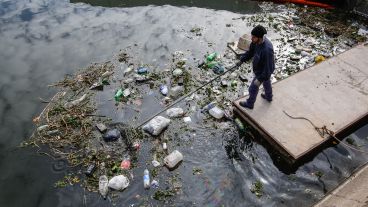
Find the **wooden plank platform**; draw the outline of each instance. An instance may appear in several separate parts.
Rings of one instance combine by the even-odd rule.
[[[286,115],[283,111],[295,117],[305,117],[312,121],[315,125],[320,127],[325,125],[329,129],[334,131],[337,135],[362,119],[368,117],[368,45],[364,44],[356,47],[337,56],[331,58],[312,67],[297,73],[272,85],[274,94],[273,101],[270,103],[260,97],[262,90],[259,93],[253,110],[245,109],[239,105],[239,101],[246,100],[247,96],[241,98],[233,102],[234,106],[234,111],[260,132],[269,142],[283,153],[295,160],[297,160],[325,142],[328,137],[322,138],[309,122],[305,120],[296,119],[292,119]]]

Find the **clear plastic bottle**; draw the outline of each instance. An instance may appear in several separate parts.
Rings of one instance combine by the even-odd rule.
[[[144,172],[143,180],[144,184],[144,188],[148,189],[150,186],[150,178],[148,169],[145,169]]]
[[[206,105],[206,106],[202,108],[201,112],[206,112],[215,107],[216,102],[212,102]]]

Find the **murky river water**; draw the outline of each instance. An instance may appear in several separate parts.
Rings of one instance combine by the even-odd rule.
[[[71,74],[93,62],[101,62],[109,59],[121,49],[134,45],[136,56],[144,62],[163,66],[169,62],[172,54],[175,50],[190,51],[193,57],[201,57],[208,51],[223,51],[227,42],[237,39],[241,34],[251,31],[242,21],[233,21],[232,18],[247,14],[261,12],[257,2],[215,1],[206,4],[195,1],[156,1],[152,3],[131,1],[90,1],[92,5],[114,6],[114,8],[92,6],[82,3],[71,3],[61,0],[23,0],[7,1],[1,0],[0,5],[0,77],[1,89],[0,110],[1,116],[0,137],[0,206],[110,206],[111,202],[103,200],[96,194],[86,192],[80,187],[68,187],[64,189],[53,188],[54,183],[67,172],[56,162],[44,156],[40,156],[32,149],[17,149],[20,142],[29,137],[33,130],[32,118],[38,115],[45,105],[40,103],[39,97],[47,99],[56,92],[45,87],[49,84],[61,79],[67,74]],[[228,158],[220,131],[213,130],[210,138],[208,132],[209,128],[197,128],[195,136],[180,136],[179,140],[185,143],[190,141],[190,145],[183,144],[177,147],[186,156],[185,162],[173,173],[179,173],[182,185],[182,193],[174,198],[174,204],[178,206],[308,206],[323,197],[325,192],[332,189],[355,169],[366,162],[368,157],[340,146],[327,148],[313,159],[291,172],[281,167],[261,144],[250,142],[241,156],[241,160]],[[141,178],[142,168],[137,168],[134,172],[136,178],[116,202],[124,207],[133,204],[152,203],[159,206],[164,204],[151,199],[152,191],[143,191]],[[368,137],[368,125],[351,135],[362,148],[367,150]],[[252,183],[258,180],[263,183],[263,197],[257,198],[250,190]],[[195,36],[188,31],[195,27],[203,27],[202,36]],[[203,170],[201,175],[193,175],[193,166]],[[322,172],[323,176],[319,179],[315,172]],[[150,156],[143,152],[140,156]],[[229,22],[232,26],[226,27]],[[175,6],[166,5],[170,3]]]

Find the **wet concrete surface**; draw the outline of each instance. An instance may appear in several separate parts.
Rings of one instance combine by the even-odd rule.
[[[16,1],[1,1],[0,6],[0,72],[1,93],[0,106],[1,119],[0,136],[0,184],[0,206],[112,206],[109,200],[105,201],[95,193],[89,193],[79,186],[71,186],[61,189],[54,188],[54,183],[68,173],[72,169],[67,169],[64,162],[59,160],[55,161],[48,157],[38,155],[35,149],[25,149],[17,148],[20,142],[28,138],[34,129],[32,118],[38,115],[45,106],[38,98],[50,99],[56,91],[46,86],[61,79],[67,74],[71,74],[93,62],[102,62],[108,60],[121,49],[134,45],[137,60],[163,67],[171,60],[171,53],[177,50],[188,51],[193,57],[202,58],[206,52],[217,51],[223,52],[227,42],[237,39],[241,34],[250,32],[251,28],[240,21],[231,21],[241,15],[233,12],[191,7],[157,6],[146,6],[126,8],[116,8],[94,7],[82,3],[72,4],[66,1],[28,1],[18,0]],[[333,188],[356,168],[367,161],[367,157],[338,145],[326,149],[309,162],[291,171],[286,171],[277,162],[277,157],[272,157],[261,143],[250,141],[240,156],[241,160],[230,157],[223,142],[223,132],[206,125],[194,127],[197,136],[178,136],[178,142],[188,143],[177,147],[187,157],[178,169],[172,172],[164,171],[162,176],[179,173],[183,192],[168,202],[177,206],[197,205],[202,206],[241,206],[245,203],[251,206],[308,206],[323,197],[324,193]],[[151,199],[152,191],[144,191],[141,176],[143,172],[142,166],[133,171],[136,178],[115,202],[121,205],[140,204],[165,205],[165,203]],[[368,127],[364,126],[353,135],[355,140],[362,145],[361,149],[366,149]],[[258,179],[264,184],[263,197],[257,198],[250,190],[251,186]],[[202,36],[197,36],[189,31],[195,27],[203,27]],[[203,168],[203,173],[198,176],[193,175],[193,167]],[[148,151],[143,150],[140,155],[142,160],[149,156]],[[320,179],[314,174],[319,171],[324,173]],[[255,3],[243,2],[253,8]],[[248,13],[258,12],[256,8]],[[233,26],[225,27],[230,22]],[[148,150],[150,146],[142,147]]]

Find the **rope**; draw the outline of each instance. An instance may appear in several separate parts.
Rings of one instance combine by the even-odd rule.
[[[214,78],[196,89],[194,91],[190,92],[187,94],[181,97],[177,100],[162,110],[158,112],[152,116],[150,117],[138,126],[135,128],[139,128],[141,127],[149,121],[160,114],[164,112],[173,106],[178,103],[182,100],[198,91],[214,81],[220,77],[231,71],[232,71],[238,67],[239,66],[235,65],[230,68],[230,69],[219,75]]]
[[[319,134],[322,138],[326,138],[323,136],[328,135],[333,138],[339,143],[340,143],[345,146],[353,150],[363,153],[368,154],[368,151],[361,150],[345,143],[340,140],[335,136],[335,132],[332,132],[334,131],[328,129],[325,125],[322,127],[317,127],[312,121],[307,118],[303,117],[295,117],[290,115],[285,111],[283,110],[284,113],[289,117],[293,119],[299,119],[308,121],[314,128]]]

